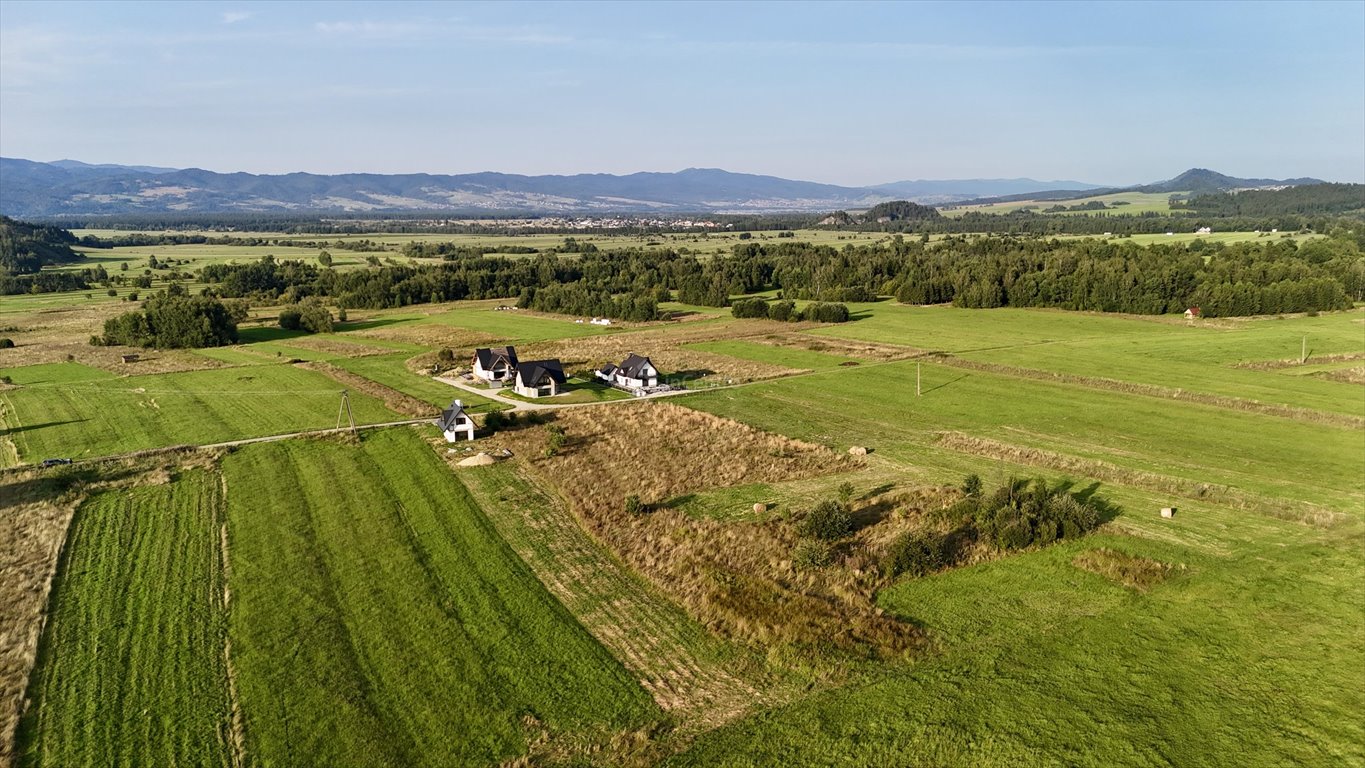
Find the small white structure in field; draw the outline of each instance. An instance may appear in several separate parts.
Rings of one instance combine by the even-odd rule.
[[[612,321],[608,318],[603,318],[595,317],[590,320],[590,324],[605,326],[609,326],[612,325]]]
[[[473,375],[490,383],[496,383],[504,382],[513,378],[518,361],[516,349],[512,346],[476,349],[472,361]]]
[[[1187,320],[1193,320],[1198,319],[1202,316],[1200,307],[1188,307],[1184,314],[1184,318]]]
[[[1196,234],[1211,234],[1212,232],[1211,227],[1205,226],[1206,227],[1201,227],[1196,230]]]
[[[447,442],[454,443],[458,441],[462,433],[466,435],[466,440],[470,441],[474,440],[475,426],[472,417],[464,411],[462,403],[459,399],[453,401],[450,407],[442,411],[442,415],[435,423],[440,427]]]
[[[1162,508],[1160,512],[1162,518],[1174,518],[1176,511],[1176,507],[1168,507],[1166,508]]]

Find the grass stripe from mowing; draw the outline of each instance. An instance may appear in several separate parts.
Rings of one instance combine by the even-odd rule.
[[[646,693],[542,586],[502,540],[467,491],[414,432],[399,429],[370,433],[359,446],[316,439],[256,445],[230,455],[223,464],[229,490],[229,535],[233,561],[231,636],[250,754],[262,764],[441,765],[498,762],[526,752],[530,717],[553,733],[633,729],[658,716]]]
[[[21,754],[27,766],[122,765],[226,765],[229,706],[223,651],[222,575],[217,532],[223,511],[216,475],[194,470],[168,484],[99,493],[77,511],[53,593],[52,610],[32,688],[35,701],[20,729]]]

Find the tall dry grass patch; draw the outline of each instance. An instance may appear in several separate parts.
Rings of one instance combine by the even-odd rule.
[[[1133,555],[1106,547],[1100,547],[1083,551],[1075,556],[1072,562],[1077,567],[1104,577],[1124,586],[1144,592],[1166,579],[1176,567],[1150,558]]]
[[[690,493],[743,484],[780,482],[848,471],[862,466],[862,460],[834,453],[825,447],[762,432],[741,423],[667,403],[656,402],[562,411],[554,421],[568,435],[567,445],[552,457],[544,457],[547,428],[533,426],[500,435],[521,457],[529,457],[532,470],[556,486],[569,501],[588,530],[710,628],[731,637],[762,645],[814,650],[836,649],[865,657],[900,652],[915,646],[922,636],[916,628],[882,615],[869,598],[880,581],[876,571],[853,564],[811,572],[794,567],[790,557],[798,539],[794,527],[776,516],[757,522],[725,522],[691,517],[670,505]],[[646,511],[634,515],[627,511],[626,498],[638,495]]]

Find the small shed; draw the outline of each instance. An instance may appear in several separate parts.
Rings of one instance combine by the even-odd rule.
[[[463,433],[468,441],[474,440],[475,426],[472,417],[465,412],[461,401],[457,399],[453,401],[450,407],[442,411],[442,416],[434,422],[440,427],[447,442],[452,443],[457,442]]]
[[[1196,306],[1196,307],[1188,307],[1184,314],[1185,319],[1189,320],[1198,319],[1201,317],[1201,308]]]
[[[1165,508],[1162,508],[1160,512],[1162,518],[1174,518],[1176,511],[1177,511],[1175,507],[1169,507]]]
[[[126,364],[138,362],[140,359],[140,354],[126,354],[121,356],[121,361]]]

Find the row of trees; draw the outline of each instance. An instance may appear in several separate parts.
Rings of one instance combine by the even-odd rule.
[[[842,323],[850,320],[850,314],[846,305],[840,303],[820,302],[812,302],[802,310],[797,309],[794,300],[780,300],[769,303],[765,298],[754,297],[736,300],[731,307],[732,315],[737,318],[750,318],[797,322],[803,320],[826,323]]]

